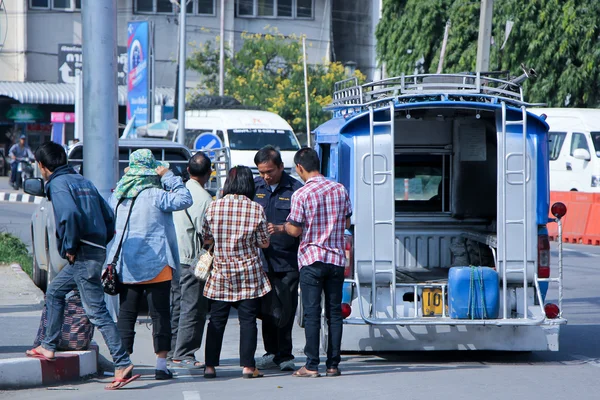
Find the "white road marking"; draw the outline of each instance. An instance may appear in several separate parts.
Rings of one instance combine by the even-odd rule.
[[[596,257],[600,256],[600,254],[596,253],[588,252],[579,250],[563,248],[563,251],[566,253],[577,253],[585,256],[592,257]]]
[[[198,391],[185,391],[181,392],[183,393],[184,400],[201,400],[201,397]]]
[[[584,361],[585,363],[590,365],[596,367],[600,368],[600,359],[596,358],[591,358],[586,356],[580,355],[571,355],[575,358]]]

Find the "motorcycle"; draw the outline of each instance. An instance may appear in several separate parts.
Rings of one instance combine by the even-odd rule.
[[[33,167],[32,163],[29,158],[17,158],[17,176],[15,182],[13,183],[13,187],[16,191],[23,187],[23,184],[26,179],[33,177]]]

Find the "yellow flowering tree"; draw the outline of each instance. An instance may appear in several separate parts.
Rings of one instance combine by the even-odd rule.
[[[289,37],[272,31],[265,34],[242,34],[243,45],[232,57],[230,51],[226,51],[224,90],[225,95],[232,96],[245,105],[255,107],[276,113],[289,122],[296,132],[305,132],[306,128],[302,40],[298,37]],[[342,64],[337,62],[308,65],[308,75],[310,122],[312,130],[330,117],[330,113],[323,111],[323,107],[331,103],[334,83],[347,78]],[[198,72],[202,78],[198,88],[199,94],[217,94],[219,85],[218,76],[218,48],[215,42],[207,42],[197,48],[187,60],[187,67]],[[361,82],[365,80],[365,76],[358,69],[355,74]]]

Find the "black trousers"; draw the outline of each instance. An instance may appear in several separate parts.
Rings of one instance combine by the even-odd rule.
[[[169,351],[171,347],[170,295],[171,281],[147,284],[124,284],[121,286],[120,299],[120,310],[117,325],[124,347],[130,354],[133,353],[135,330],[135,326],[142,301],[146,292],[150,316],[152,321],[154,352]]]
[[[274,278],[279,279],[283,285],[289,290],[289,298],[292,302],[286,305],[290,310],[290,319],[284,327],[279,328],[268,319],[262,321],[262,331],[263,341],[266,353],[274,355],[274,362],[277,364],[294,359],[293,353],[292,332],[294,325],[296,311],[298,303],[298,295],[299,271],[292,271],[290,272],[271,272],[267,274],[270,280]]]
[[[240,366],[244,367],[255,368],[255,355],[257,344],[257,330],[256,317],[260,303],[258,298],[255,299],[248,299],[235,302],[229,302],[214,300],[209,300],[210,306],[210,317],[207,332],[205,348],[205,363],[207,366],[214,367],[219,365],[224,333],[231,307],[237,308],[240,327],[240,343],[239,347],[240,357]]]
[[[167,359],[172,359],[176,348],[179,326],[179,322],[181,310],[181,299],[182,297],[180,281],[181,277],[180,276],[181,272],[183,269],[183,264],[177,273],[174,273],[171,283],[171,304],[170,308],[171,316],[171,330],[172,334],[171,345],[171,349],[167,355]]]

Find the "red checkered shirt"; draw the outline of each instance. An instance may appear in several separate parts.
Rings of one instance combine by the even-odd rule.
[[[299,268],[310,265],[316,262],[321,262],[341,266],[345,265],[344,233],[346,224],[346,218],[350,216],[352,212],[349,196],[343,185],[326,179],[322,175],[308,179],[303,187],[294,192],[291,199],[291,209],[287,220],[292,224],[303,227],[302,238],[298,253]]]
[[[271,286],[262,266],[258,245],[266,244],[269,240],[269,234],[267,228],[267,221],[264,210],[260,205],[241,195],[226,195],[225,197],[210,204],[207,210],[203,227],[203,240],[214,239],[214,257],[212,271],[204,289],[204,296],[210,299],[231,302],[262,297],[271,290]]]

